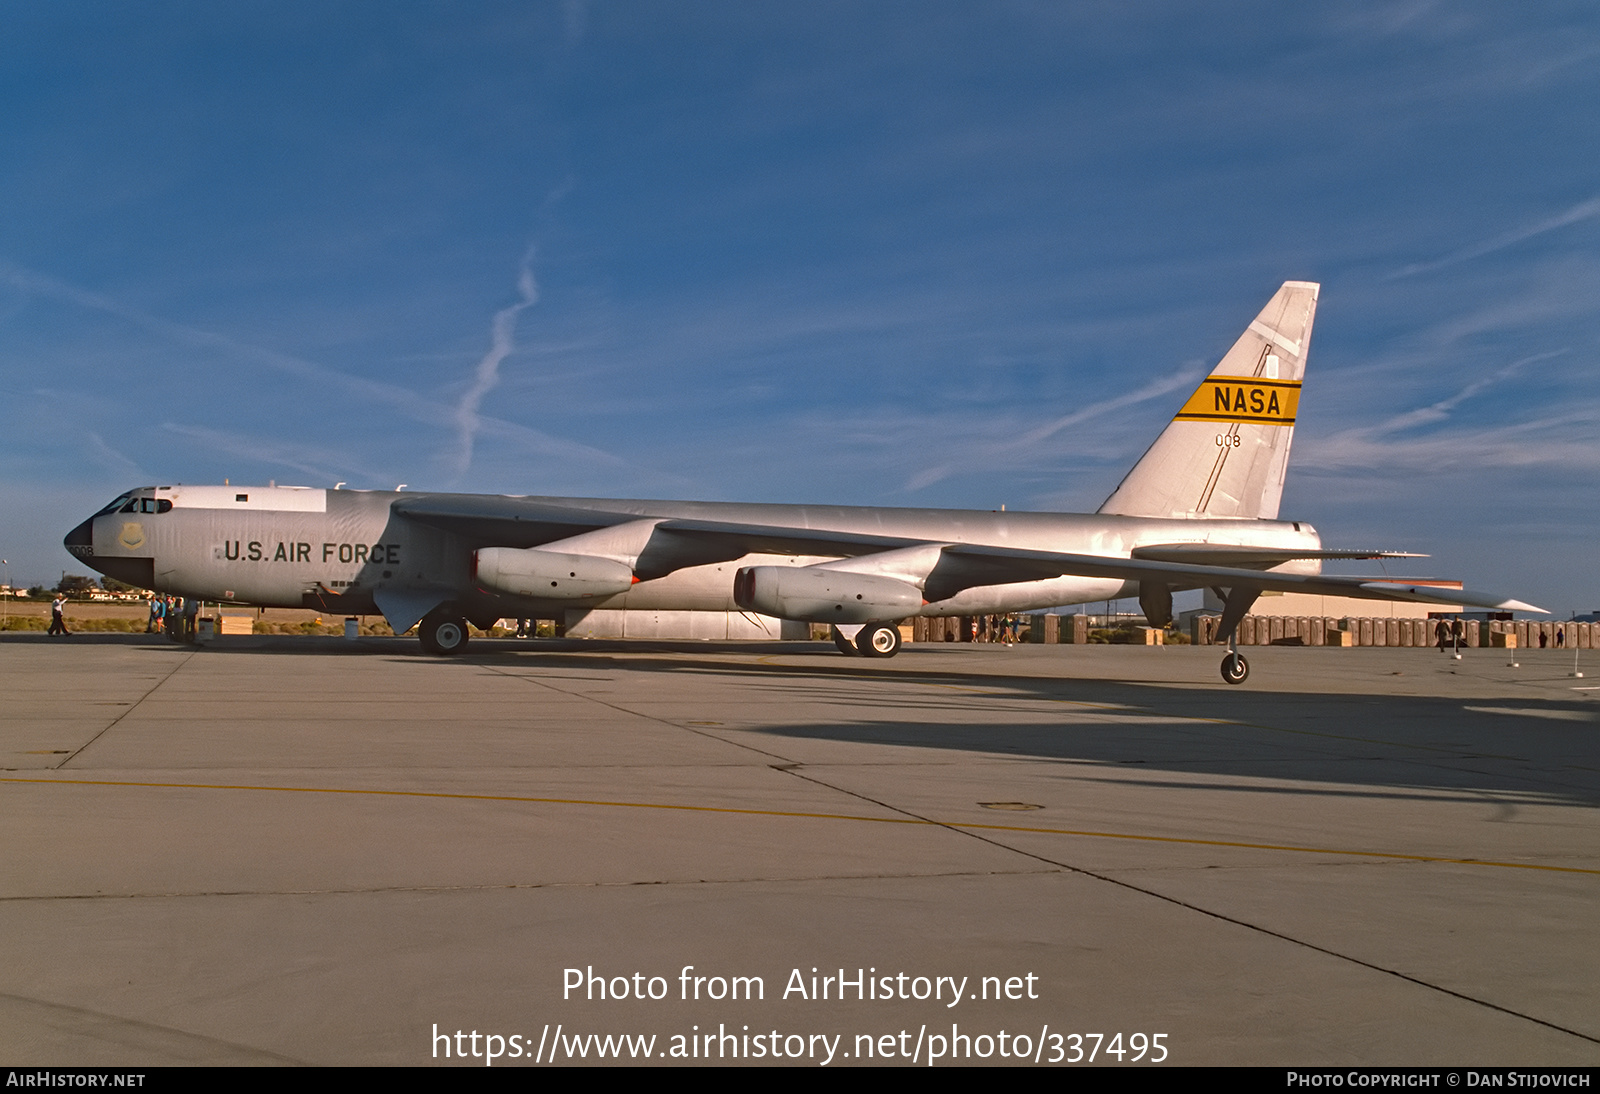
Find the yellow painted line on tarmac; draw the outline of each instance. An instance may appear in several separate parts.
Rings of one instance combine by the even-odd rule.
[[[307,787],[43,778],[0,777],[0,783],[51,784],[137,788],[270,791],[286,793],[339,794],[473,801],[488,801],[642,809],[908,825],[966,830],[1008,832],[1271,851],[1532,870],[1600,876],[1600,869],[1377,851],[1314,847],[1030,826],[1003,825],[909,817],[891,817],[659,803],[419,791],[326,787]]]

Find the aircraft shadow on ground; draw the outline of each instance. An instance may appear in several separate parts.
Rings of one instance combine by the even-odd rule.
[[[1600,770],[1591,764],[1600,706],[1588,699],[1552,700],[1507,690],[1507,699],[1487,700],[1358,692],[1334,694],[1271,689],[1270,680],[1240,689],[1220,682],[1184,686],[1181,682],[1079,678],[934,665],[915,655],[880,661],[843,658],[825,644],[717,643],[718,658],[698,656],[703,645],[569,642],[563,650],[528,652],[510,659],[517,669],[686,673],[771,681],[774,710],[801,701],[835,704],[851,713],[837,722],[764,724],[747,730],[763,736],[959,751],[1107,768],[1103,779],[1125,785],[1351,797],[1453,799],[1510,808],[1519,803],[1600,805]],[[863,680],[929,686],[927,695],[873,695]],[[727,653],[815,656],[814,663],[741,662],[728,659]],[[1287,780],[1307,784],[1293,788],[1265,785],[1260,780]],[[1041,702],[1060,705],[1060,723]]]
[[[1235,689],[1224,684],[1033,675],[939,657],[937,649],[887,660],[845,659],[825,643],[552,640],[480,640],[465,655],[442,659],[412,653],[413,639],[292,636],[254,636],[204,647],[206,656],[382,656],[426,673],[462,664],[517,673],[563,674],[609,672],[685,674],[770,684],[773,710],[800,702],[837,706],[844,714],[837,721],[725,725],[718,732],[918,749],[936,749],[1103,768],[1103,775],[1070,774],[1124,785],[1350,797],[1455,799],[1509,808],[1532,803],[1600,806],[1600,766],[1594,763],[1600,705],[1588,698],[1552,699],[1508,683],[1501,699],[1274,690],[1268,677]],[[179,652],[191,650],[158,636],[92,631],[64,640],[26,632],[5,636],[8,643],[83,642]],[[874,678],[896,686],[892,692],[872,693]],[[1273,786],[1260,780],[1297,781],[1298,787]],[[904,685],[926,685],[927,691],[908,693]]]

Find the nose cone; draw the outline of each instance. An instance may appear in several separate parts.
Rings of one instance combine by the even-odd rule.
[[[80,524],[64,537],[63,544],[69,553],[107,576],[140,589],[155,589],[154,559],[150,557],[123,557],[119,554],[97,555],[93,548],[93,523],[96,518],[92,517]],[[112,548],[126,547],[126,540]]]
[[[64,537],[63,543],[68,552],[81,559],[87,561],[93,559],[93,518],[89,518],[76,527]]]

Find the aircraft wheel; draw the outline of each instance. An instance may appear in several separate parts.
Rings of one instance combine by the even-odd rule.
[[[419,637],[424,650],[431,654],[445,656],[453,655],[464,651],[468,642],[469,632],[466,620],[444,613],[430,614],[419,625]]]
[[[860,653],[854,642],[843,634],[837,627],[830,626],[833,642],[840,651],[848,656],[855,656]]]
[[[892,657],[900,650],[901,638],[898,628],[888,623],[868,624],[857,634],[856,643],[858,651],[863,655],[869,657]]]
[[[1248,663],[1244,657],[1236,653],[1231,653],[1224,658],[1220,669],[1222,677],[1226,683],[1235,685],[1243,683],[1249,675],[1249,668]]]

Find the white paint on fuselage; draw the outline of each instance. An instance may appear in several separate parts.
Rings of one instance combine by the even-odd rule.
[[[156,487],[132,491],[133,496],[171,499],[171,511],[155,514],[106,513],[93,521],[93,550],[98,557],[152,558],[157,588],[183,595],[271,606],[301,606],[307,593],[366,594],[380,588],[438,587],[463,596],[471,592],[471,552],[481,545],[391,512],[392,503],[423,494],[277,487]],[[1310,526],[1281,521],[1221,519],[1160,519],[1082,514],[532,497],[527,501],[564,508],[664,519],[690,519],[868,534],[939,543],[967,543],[1125,558],[1140,545],[1198,543],[1317,549],[1321,540]],[[508,614],[586,608],[733,611],[733,575],[743,565],[804,566],[829,561],[826,557],[752,555],[736,561],[684,568],[611,597],[589,600],[536,601],[507,599]],[[1114,579],[1062,578],[976,587],[924,607],[925,615],[980,614],[1026,610],[1137,595],[1137,584]],[[1313,560],[1279,566],[1282,571],[1316,572],[1320,564]]]
[[[181,485],[153,488],[153,496],[171,499],[175,508],[212,509],[234,511],[325,512],[328,490],[308,487],[190,486]]]

